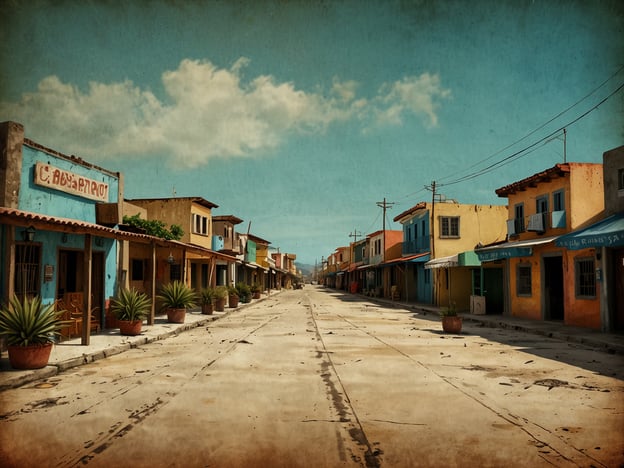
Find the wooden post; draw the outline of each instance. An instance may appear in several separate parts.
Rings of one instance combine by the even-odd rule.
[[[92,238],[91,234],[85,234],[84,244],[83,273],[84,277],[83,294],[82,328],[81,345],[89,346],[90,342],[91,320],[91,313],[92,303],[91,299],[92,293],[91,285],[92,281]]]
[[[150,314],[147,321],[147,325],[153,325],[155,321],[156,294],[156,275],[157,269],[156,250],[156,246],[154,240],[151,243],[152,250],[151,263],[151,305]]]

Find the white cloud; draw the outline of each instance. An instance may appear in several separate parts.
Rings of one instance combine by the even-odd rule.
[[[376,107],[376,116],[378,123],[396,125],[401,124],[405,114],[410,113],[424,116],[428,126],[434,127],[438,125],[438,120],[436,111],[439,106],[439,100],[451,97],[451,91],[442,87],[439,75],[424,73],[419,76],[406,77],[393,83],[385,84],[381,87],[375,103]]]
[[[108,84],[91,82],[86,92],[53,76],[43,78],[35,92],[25,93],[19,102],[0,104],[0,111],[10,119],[24,123],[29,136],[41,143],[59,150],[87,157],[96,154],[101,157],[146,156],[154,153],[167,155],[189,167],[196,167],[215,157],[247,157],[275,149],[292,133],[320,133],[333,123],[354,118],[386,124],[401,124],[403,116],[409,112],[426,116],[431,127],[437,125],[437,100],[450,96],[450,91],[442,89],[438,75],[425,74],[381,86],[379,95],[369,100],[357,97],[358,82],[335,80],[327,96],[320,92],[306,92],[296,89],[293,83],[279,83],[270,75],[257,76],[248,82],[241,81],[241,73],[250,61],[243,56],[228,69],[218,68],[209,61],[183,60],[177,69],[164,72],[161,77],[166,96],[162,99],[128,81]]]

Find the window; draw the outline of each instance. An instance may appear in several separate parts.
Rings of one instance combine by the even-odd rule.
[[[531,283],[531,264],[519,264],[517,267],[517,276],[516,280],[517,296],[531,296],[532,292]]]
[[[565,205],[564,190],[560,190],[553,193],[553,211],[561,211],[565,210]]]
[[[523,203],[515,204],[514,210],[515,232],[516,234],[524,232],[524,207]]]
[[[15,272],[14,285],[15,293],[19,298],[28,297],[32,297],[40,294],[40,271],[41,267],[40,262],[41,250],[39,245],[29,244],[17,244],[15,251]]]
[[[596,294],[596,283],[594,259],[590,257],[588,258],[579,258],[575,259],[575,290],[577,298],[595,298]]]
[[[459,237],[459,217],[440,217],[440,237],[445,238],[455,238]]]
[[[143,281],[145,278],[145,261],[141,259],[132,259],[131,266],[131,281]]]
[[[208,235],[208,218],[204,216],[197,214],[193,214],[193,233],[204,235]]]
[[[170,280],[173,281],[177,280],[181,280],[181,265],[179,264],[174,264],[170,265]]]

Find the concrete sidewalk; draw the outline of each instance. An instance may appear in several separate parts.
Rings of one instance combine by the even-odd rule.
[[[465,321],[476,323],[486,327],[508,329],[584,345],[591,348],[613,354],[619,354],[624,355],[624,333],[605,333],[590,329],[565,325],[561,322],[553,321],[540,321],[500,315],[478,315],[466,313],[459,313]],[[369,300],[410,310],[430,318],[440,319],[439,314],[441,308],[426,304],[408,303],[384,299],[365,297]]]
[[[210,322],[279,294],[282,291],[272,290],[270,295],[263,294],[261,298],[248,303],[241,303],[235,308],[226,307],[224,312],[215,312],[211,315],[203,315],[199,308],[188,310],[183,324],[168,323],[166,315],[156,316],[154,325],[143,325],[141,334],[137,336],[124,336],[120,334],[119,329],[106,329],[96,334],[92,335],[88,346],[82,346],[80,337],[63,341],[53,346],[49,362],[45,368],[32,370],[16,370],[11,368],[6,351],[0,355],[0,391],[21,386],[42,379],[51,377],[68,369],[106,358],[149,343],[161,340],[194,328],[203,326]]]

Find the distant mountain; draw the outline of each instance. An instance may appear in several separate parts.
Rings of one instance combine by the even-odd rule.
[[[314,273],[315,267],[314,265],[305,264],[303,263],[295,262],[295,265],[298,271],[301,271],[304,277],[305,278],[309,278],[311,279]]]

